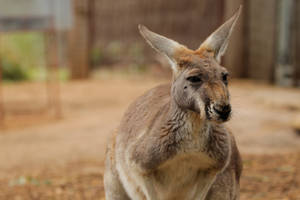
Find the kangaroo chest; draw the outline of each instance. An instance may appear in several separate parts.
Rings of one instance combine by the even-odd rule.
[[[159,199],[163,199],[165,200],[170,199],[174,200],[179,199],[193,200],[194,199],[204,199],[211,185],[214,181],[217,173],[221,168],[216,167],[220,165],[220,164],[214,155],[218,154],[217,149],[213,147],[210,147],[210,140],[214,139],[213,144],[218,146],[219,135],[209,135],[215,133],[209,132],[200,132],[202,133],[187,134],[183,137],[179,138],[180,144],[178,148],[178,153],[164,163],[154,172],[152,177],[155,190]],[[226,133],[221,141],[222,145],[229,146],[228,135]],[[222,156],[223,156],[222,160],[227,160],[228,156],[228,152],[223,152]]]
[[[185,154],[179,155],[168,161],[161,166],[154,172],[152,177],[155,190],[159,199],[170,200],[182,199],[191,200],[196,198],[199,199],[199,195],[206,194],[208,190],[216,175],[216,171],[211,168],[214,164],[213,160],[205,155],[200,153],[193,153],[189,154]]]

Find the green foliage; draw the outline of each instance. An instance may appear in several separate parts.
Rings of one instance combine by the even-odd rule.
[[[5,34],[1,35],[1,46],[0,50],[1,58],[1,62],[3,69],[3,79],[10,81],[20,81],[25,80],[40,79],[41,74],[39,74],[45,66],[44,49],[44,39],[42,33],[29,32],[31,33],[13,33]]]
[[[146,70],[145,61],[144,50],[144,46],[138,43],[135,43],[131,45],[128,50],[128,55],[130,59],[133,64],[130,65],[130,70],[134,72],[145,72]]]
[[[128,66],[127,70],[131,73],[138,73],[145,72],[147,68],[146,68],[145,64],[144,45],[143,45],[139,43],[133,43],[129,45],[126,45],[119,41],[114,41],[101,48],[97,48],[93,49],[91,56],[91,61],[92,59],[93,66],[106,66],[122,64],[122,66]]]
[[[103,59],[103,54],[100,48],[94,48],[91,53],[91,61],[93,65],[98,65]]]
[[[17,81],[28,80],[29,78],[29,76],[25,69],[23,68],[18,64],[12,62],[8,60],[2,60],[2,76],[3,80],[8,81]]]
[[[91,56],[91,59],[94,66],[101,65],[110,65],[115,64],[121,61],[121,60],[124,56],[124,52],[125,48],[123,44],[121,42],[117,41],[114,41],[110,43],[104,48],[97,48],[93,49]]]
[[[14,33],[6,34],[2,35],[1,46],[1,56],[15,63],[19,63],[22,67],[27,68],[34,67],[45,66],[44,57],[44,36],[40,33],[31,32],[29,33]]]
[[[22,32],[20,33],[12,33],[1,35],[1,44],[0,53],[1,57],[0,61],[2,65],[3,77],[4,81],[12,81],[35,80],[45,80],[47,77],[47,72],[46,68],[44,38],[43,34],[38,32]],[[58,76],[60,80],[65,80],[69,79],[69,72],[67,68],[61,67],[59,69]]]
[[[9,186],[13,187],[15,186],[32,185],[36,186],[45,185],[50,185],[52,184],[51,180],[45,179],[47,180],[42,180],[29,176],[21,176],[17,178],[12,180],[9,182]]]

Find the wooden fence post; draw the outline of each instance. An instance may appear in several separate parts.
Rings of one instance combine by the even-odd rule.
[[[295,71],[294,81],[296,86],[300,87],[300,51],[300,36],[299,38],[300,32],[300,1],[298,0],[294,3],[296,4],[295,7],[295,24],[296,22],[294,33],[294,37],[296,46],[294,55]]]
[[[2,59],[1,50],[0,53],[0,128],[4,127],[5,112],[3,102],[3,93],[2,84],[3,78],[2,63]],[[2,46],[2,38],[0,34],[0,49]]]
[[[3,127],[4,123],[4,110],[3,101],[3,97],[2,82],[2,60],[0,57],[0,128]]]
[[[57,118],[60,118],[62,115],[61,102],[60,93],[59,72],[59,58],[58,37],[58,32],[52,29],[48,31],[47,31],[45,35],[46,39],[46,43],[47,71],[47,78],[48,102],[48,106],[55,111],[54,112],[54,113]]]
[[[292,29],[293,18],[294,0],[285,0],[283,1],[278,1],[278,7],[277,5],[278,11],[277,18],[278,22],[277,35],[277,53],[275,71],[275,83],[282,86],[293,86],[293,74],[295,71],[293,67],[292,58]]]
[[[71,71],[71,79],[83,79],[88,77],[89,73],[90,42],[89,39],[89,0],[73,0],[73,9],[74,21],[72,30],[70,31],[69,52],[70,63]]]

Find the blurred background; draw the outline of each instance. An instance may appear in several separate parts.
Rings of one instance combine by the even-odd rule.
[[[138,33],[137,24],[144,24],[152,30],[175,40],[194,50],[217,28],[243,4],[242,15],[233,34],[226,54],[221,63],[230,71],[231,77],[230,89],[232,98],[233,116],[228,125],[234,133],[244,161],[244,170],[241,182],[241,200],[281,199],[300,200],[300,194],[300,42],[300,0],[253,0],[249,1],[237,0],[191,0],[187,1],[137,0],[112,1],[106,0],[0,0],[0,199],[6,200],[39,199],[104,199],[102,178],[104,167],[103,163],[106,141],[118,124],[127,106],[137,97],[156,85],[169,82],[171,77],[171,71],[166,60],[150,48]]]

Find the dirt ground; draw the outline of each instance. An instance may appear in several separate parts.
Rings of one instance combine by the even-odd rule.
[[[108,77],[96,80],[61,83],[61,90],[63,116],[59,119],[55,119],[49,111],[43,110],[46,103],[47,96],[43,85],[35,83],[7,84],[3,87],[5,109],[7,116],[4,125],[0,131],[0,199],[8,200],[37,199],[103,199],[104,192],[102,182],[104,153],[107,138],[118,124],[128,104],[135,98],[154,86],[168,81],[164,79],[156,79],[144,77],[136,78]],[[244,160],[244,170],[241,182],[241,200],[284,199],[296,200],[300,198],[300,135],[296,134],[291,125],[300,114],[300,89],[278,88],[248,81],[235,80],[230,84],[234,114],[228,125],[235,135]]]

